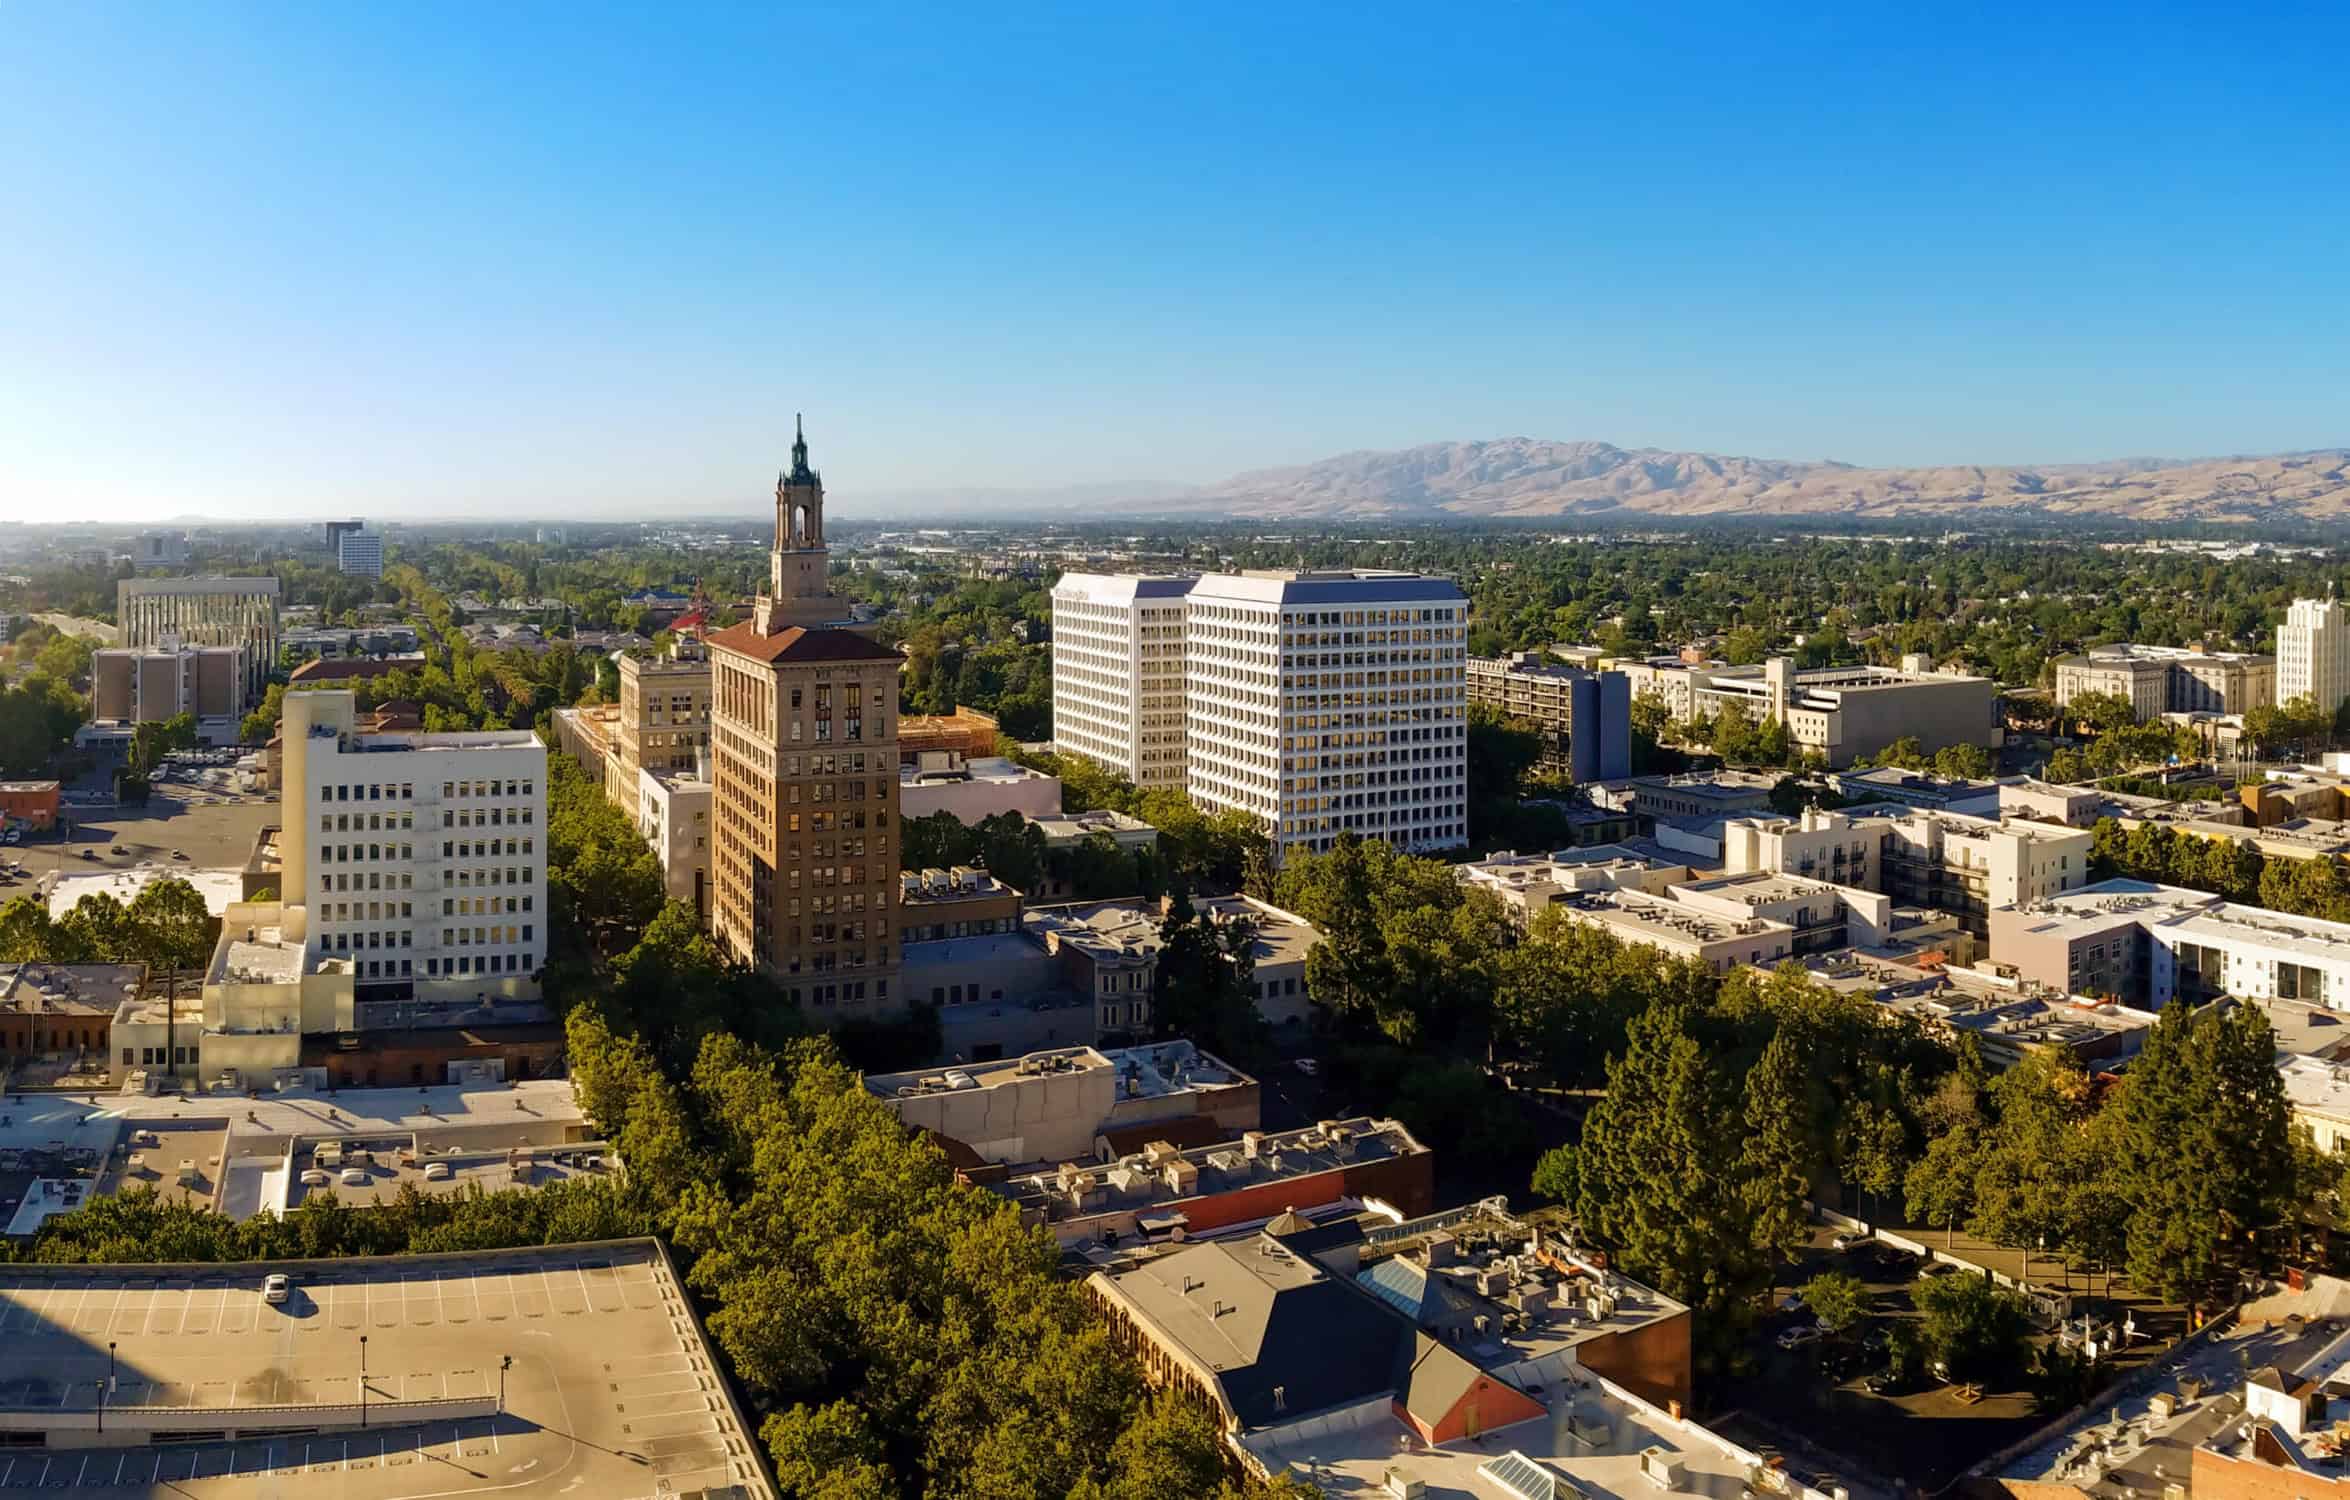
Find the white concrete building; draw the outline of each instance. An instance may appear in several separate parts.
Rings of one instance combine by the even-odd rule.
[[[1004,757],[965,757],[950,751],[921,751],[913,765],[901,762],[899,814],[905,820],[946,812],[968,827],[986,818],[1009,812],[1033,819],[1059,815],[1061,808],[1060,778],[1028,768]]]
[[[1185,600],[1196,580],[1187,576],[1149,576],[1072,573],[1063,575],[1053,589],[1054,746],[1058,752],[1084,756],[1144,787],[1185,785]]]
[[[483,731],[441,734],[365,734],[357,731],[355,697],[345,690],[287,694],[283,730],[282,938],[322,955],[352,960],[360,1000],[451,1000],[473,995],[534,1000],[546,948],[546,747],[529,731]]]
[[[379,531],[353,530],[340,533],[337,539],[337,560],[340,571],[347,575],[380,577],[383,569],[383,537]]]
[[[636,817],[638,829],[653,850],[663,869],[665,890],[670,899],[691,903],[698,912],[706,913],[712,785],[703,773],[640,768]]]
[[[1186,617],[1186,781],[1192,800],[1209,809],[1240,808],[1263,819],[1276,859],[1291,849],[1326,850],[1343,831],[1415,851],[1453,848],[1465,842],[1466,658],[1468,601],[1451,580],[1391,571],[1283,571],[1204,576],[1191,588]]]
[[[2276,699],[2280,704],[2305,696],[2315,699],[2321,711],[2331,715],[2350,694],[2350,623],[2341,600],[2295,600],[2277,634]]]
[[[2200,891],[2115,878],[2060,897],[1993,913],[1992,958],[2025,976],[2082,993],[2108,993],[2157,1011],[2178,997],[2198,1003],[2224,996],[2350,1010],[2350,925],[2233,903]]]

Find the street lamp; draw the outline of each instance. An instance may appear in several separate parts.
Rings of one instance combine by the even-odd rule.
[[[502,1357],[499,1369],[500,1375],[500,1385],[498,1411],[501,1416],[506,1412],[506,1374],[513,1362],[510,1354]]]
[[[97,1429],[102,1433],[105,1412],[109,1397],[115,1383],[116,1359],[116,1341],[110,1341],[108,1345],[109,1353],[109,1373],[105,1385],[102,1389],[97,1416]]]
[[[368,1339],[367,1334],[361,1334],[359,1338],[360,1360],[360,1390],[362,1414],[362,1428],[367,1427],[367,1407],[368,1385],[366,1363],[366,1350]]]

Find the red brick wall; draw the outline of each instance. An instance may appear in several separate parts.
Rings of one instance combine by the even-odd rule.
[[[2297,1468],[2278,1466],[2255,1460],[2231,1458],[2198,1446],[2191,1455],[2190,1491],[2195,1500],[2341,1500],[2350,1495],[2350,1483]]]
[[[1483,1375],[1433,1424],[1420,1422],[1400,1400],[1391,1404],[1394,1415],[1432,1445],[1456,1442],[1505,1426],[1545,1416],[1547,1409],[1519,1390]]]
[[[0,810],[10,818],[26,821],[36,828],[45,829],[54,826],[59,808],[59,789],[53,784],[36,791],[0,791]]]
[[[1587,1368],[1662,1408],[1675,1400],[1688,1408],[1692,1376],[1691,1315],[1686,1311],[1635,1329],[1593,1339],[1576,1347],[1576,1357]]]
[[[1327,1204],[1344,1197],[1378,1197],[1394,1205],[1409,1218],[1433,1212],[1433,1154],[1425,1151],[1410,1155],[1348,1165],[1328,1171],[1257,1184],[1231,1191],[1155,1206],[1152,1213],[1180,1212],[1187,1216],[1189,1232],[1195,1234],[1256,1219],[1269,1218],[1291,1208],[1301,1209]]]

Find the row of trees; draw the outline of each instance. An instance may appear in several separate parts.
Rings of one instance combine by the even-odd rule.
[[[2251,841],[2208,836],[2147,822],[2127,830],[2115,819],[2103,818],[2093,828],[2092,861],[2099,872],[2207,891],[2229,899],[2291,914],[2350,922],[2350,871],[2341,860],[2323,854],[2305,859],[2264,855]]]
[[[197,970],[207,966],[218,938],[219,921],[211,916],[203,896],[185,880],[169,876],[144,885],[127,905],[106,892],[86,896],[62,916],[52,918],[44,901],[36,896],[16,896],[0,906],[0,962],[142,963],[157,971]]]

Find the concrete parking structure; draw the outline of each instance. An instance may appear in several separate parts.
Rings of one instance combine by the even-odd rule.
[[[633,1240],[502,1252],[221,1265],[10,1267],[0,1273],[0,1472],[0,1490],[46,1488],[103,1496],[257,1496],[284,1493],[283,1476],[303,1475],[301,1492],[358,1497],[597,1495],[774,1494],[750,1430],[692,1316],[673,1266],[654,1240]],[[262,1279],[273,1272],[289,1276],[293,1293],[282,1306],[262,1301]]]

